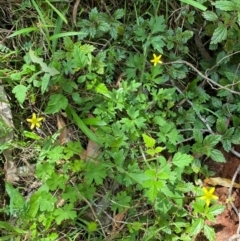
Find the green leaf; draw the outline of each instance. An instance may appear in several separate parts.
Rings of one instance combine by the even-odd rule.
[[[46,73],[45,73],[43,77],[41,79],[41,93],[44,94],[47,89],[50,79],[50,74]]]
[[[52,195],[52,194],[46,191],[41,191],[41,195],[39,197],[40,210],[42,211],[46,211],[51,212],[55,209],[55,203],[57,202],[57,198],[53,196]]]
[[[46,114],[53,114],[58,112],[62,109],[63,110],[65,110],[68,104],[68,100],[64,95],[60,94],[54,94],[52,95],[51,95],[45,111]]]
[[[70,37],[66,36],[65,36],[64,40],[63,38],[65,49],[68,51],[72,51],[74,47],[73,41],[72,41]]]
[[[230,128],[224,133],[224,134],[222,138],[224,140],[231,140],[233,134],[235,129],[234,127]]]
[[[212,149],[210,155],[210,156],[214,161],[224,163],[226,162],[225,158],[221,151],[220,151],[216,149]]]
[[[86,118],[81,120],[87,125],[104,126],[108,125],[107,124],[107,123],[99,118]]]
[[[204,225],[204,220],[200,218],[196,219],[198,220],[193,221],[193,223],[187,230],[190,236],[195,236],[203,229]]]
[[[63,194],[62,195],[62,196],[64,200],[68,200],[68,198],[70,202],[73,203],[80,198],[76,195],[76,188],[71,186],[67,186],[65,189]]]
[[[24,28],[17,31],[16,31],[7,37],[7,38],[11,38],[16,36],[19,35],[23,34],[27,34],[34,31],[39,31],[40,29],[36,27],[27,27],[29,28]]]
[[[113,18],[117,20],[117,19],[121,19],[124,15],[125,12],[124,9],[118,9],[114,12],[113,17]]]
[[[110,27],[110,26],[107,22],[103,21],[99,21],[98,24],[97,28],[98,26],[98,30],[103,31],[101,32],[105,32],[109,31]]]
[[[96,164],[93,162],[89,162],[89,164],[87,166],[87,171],[85,175],[85,178],[86,182],[90,185],[94,180],[97,185],[101,185],[103,183],[103,179],[107,176],[107,170],[103,165],[99,163],[100,164]]]
[[[143,139],[146,147],[149,148],[153,148],[154,147],[156,142],[155,139],[154,139],[151,137],[145,134],[142,134]]]
[[[90,185],[87,183],[85,183],[81,184],[81,183],[77,185],[77,187],[80,192],[78,193],[77,194],[78,200],[83,198],[82,197],[83,195],[86,199],[90,200],[93,200],[94,196],[94,195],[96,192],[96,188],[95,186],[97,185]]]
[[[144,173],[129,173],[131,172],[127,173],[127,175],[137,183],[141,185],[143,185],[144,181],[149,180],[149,177]]]
[[[20,81],[22,79],[22,75],[21,72],[16,72],[18,73],[12,73],[10,76],[11,80],[16,81]]]
[[[16,189],[9,183],[5,182],[5,187],[6,191],[10,198],[10,213],[13,215],[15,211],[15,209],[23,209],[26,203],[26,202],[21,193],[19,193],[17,189]]]
[[[98,84],[95,88],[96,93],[99,93],[109,98],[111,98],[111,95],[110,97],[109,92],[105,84],[103,83],[99,83],[101,84]]]
[[[222,102],[219,98],[213,97],[211,98],[212,104],[216,109],[218,109],[222,108]]]
[[[63,153],[64,147],[62,146],[54,146],[47,154],[48,162],[51,163],[55,163],[55,162],[60,160],[64,158],[64,154]]]
[[[54,166],[49,163],[50,162],[45,162],[41,164],[39,163],[41,162],[39,162],[36,167],[36,173],[37,177],[45,181],[50,176],[54,171]]]
[[[63,13],[57,9],[53,4],[50,4],[52,3],[47,0],[44,1],[48,4],[49,4],[49,5],[57,14],[65,23],[66,24],[68,24],[67,18],[63,15],[65,14],[61,14]]]
[[[11,232],[13,232],[17,234],[25,234],[29,232],[24,230],[23,230],[17,227],[13,226],[7,222],[4,222],[0,221],[0,228],[3,229],[7,230]]]
[[[69,36],[80,36],[85,34],[81,32],[61,32],[63,33],[58,33],[53,35],[49,37],[49,40],[55,40],[59,38],[64,38],[64,39]],[[70,49],[65,48],[68,50]]]
[[[145,151],[147,152],[146,153],[152,156],[154,156],[156,153],[154,149],[149,149]]]
[[[206,220],[208,220],[212,222],[216,222],[216,218],[211,214],[210,213],[206,213],[205,216]]]
[[[155,148],[154,151],[155,153],[159,153],[163,151],[164,149],[165,148],[159,146]]]
[[[221,142],[222,137],[219,135],[211,134],[207,136],[206,136],[203,142],[204,147],[205,146],[212,147],[219,143],[220,140]]]
[[[224,134],[226,132],[227,128],[226,120],[222,119],[218,119],[216,123],[216,127],[217,131],[221,134]]]
[[[232,135],[231,142],[238,145],[239,143],[240,145],[240,128],[236,128],[236,129],[233,136]]]
[[[152,203],[156,199],[158,194],[163,187],[164,187],[166,182],[165,181],[157,180],[158,181],[154,180],[148,180],[143,183],[143,186],[146,190],[146,195]]]
[[[182,2],[188,4],[201,10],[204,11],[207,9],[205,6],[194,0],[179,0]]]
[[[87,226],[87,229],[89,233],[97,231],[97,226],[99,225],[95,222],[89,222]]]
[[[165,20],[164,19],[163,15],[157,17],[153,17],[151,18],[149,23],[152,33],[153,34],[157,33],[162,32],[165,30],[166,26],[164,23]]]
[[[131,197],[132,196],[127,195],[126,191],[122,191],[118,193],[117,194],[115,198],[114,197],[114,202],[112,202],[111,209],[112,211],[116,211],[121,212],[125,210],[125,209],[130,207]]]
[[[209,241],[215,241],[216,239],[215,230],[211,227],[207,225],[204,225],[204,229],[203,231],[206,237]]]
[[[74,59],[75,66],[77,69],[81,69],[85,67],[88,63],[88,59],[86,55],[78,46],[74,45],[73,57]]]
[[[34,51],[30,49],[29,51],[29,55],[33,63],[36,63],[40,65],[42,69],[43,72],[48,73],[52,76],[56,75],[60,73],[59,71],[52,67],[48,67],[46,63],[43,62],[43,58],[40,58],[35,55]]]
[[[88,44],[84,44],[80,46],[80,49],[83,53],[87,54],[92,53],[96,48],[92,45]]]
[[[66,175],[53,173],[50,178],[46,181],[46,183],[51,191],[53,191],[59,188],[60,189],[64,190],[66,186],[65,183],[67,182],[68,176]]]
[[[205,11],[204,13],[203,11],[203,16],[206,20],[211,21],[217,21],[218,19],[217,15],[213,12],[211,11]]]
[[[196,142],[201,143],[202,143],[203,139],[203,137],[202,132],[198,129],[194,129],[193,132],[193,136]]]
[[[223,147],[226,152],[229,152],[231,150],[232,146],[232,144],[230,140],[223,140],[222,143]]]
[[[211,215],[216,216],[222,213],[226,208],[226,206],[222,205],[216,205],[218,204],[211,206],[208,211]]]
[[[41,137],[35,133],[33,132],[24,131],[23,133],[25,137],[30,138],[34,140],[40,140],[43,138]]]
[[[66,109],[67,114],[69,118],[73,119],[76,124],[82,131],[87,137],[96,143],[100,145],[101,143],[101,142],[96,136],[86,125],[83,121],[77,114],[74,109],[69,106]]]
[[[74,220],[77,216],[76,211],[75,211],[72,203],[68,204],[66,204],[63,208],[59,208],[54,211],[54,215],[56,216],[56,222],[59,226],[63,220],[69,220],[67,219]]]
[[[174,128],[171,130],[171,131],[166,134],[166,135],[168,138],[169,143],[174,144],[172,145],[177,145],[177,142],[181,142],[183,139],[183,137],[180,133],[179,135],[179,130],[178,130]]]
[[[195,212],[200,213],[204,213],[205,208],[202,203],[198,201],[199,202],[194,202],[192,203],[192,207],[193,207]]]
[[[66,61],[62,61],[62,67],[63,67],[62,69],[66,75],[69,74],[74,74],[74,69],[76,65],[76,62],[72,59]]]
[[[212,36],[210,44],[216,44],[222,42],[224,40],[226,40],[227,36],[227,26],[221,23],[220,23],[218,27],[214,30],[213,36]]]
[[[16,98],[20,104],[23,104],[24,100],[25,101],[28,88],[25,86],[21,84],[20,84],[16,86],[15,86],[12,91],[13,95],[14,93]]]
[[[36,193],[31,196],[29,204],[30,204],[30,208],[28,210],[28,215],[33,218],[35,218],[38,212],[40,206],[39,199],[39,193]]]
[[[182,168],[189,165],[193,160],[194,158],[192,156],[185,154],[183,154],[179,152],[177,152],[174,156],[172,162],[175,165]]]
[[[75,103],[79,105],[83,103],[83,101],[80,95],[78,94],[80,93],[75,92],[73,93],[72,94],[72,98]]]
[[[211,3],[216,6],[215,7],[221,10],[226,11],[235,11],[236,9],[236,4],[232,1],[218,1]]]

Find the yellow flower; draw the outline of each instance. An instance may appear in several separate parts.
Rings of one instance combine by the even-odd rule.
[[[162,55],[156,56],[156,54],[153,54],[153,59],[151,61],[155,67],[159,62],[159,64],[163,64],[162,63],[161,59]]]
[[[216,199],[218,199],[218,197],[212,193],[215,191],[215,188],[213,187],[208,190],[207,188],[203,187],[202,189],[204,193],[204,195],[199,198],[202,199],[206,201],[206,205],[209,206],[211,201],[211,200]]]
[[[43,119],[43,117],[41,117],[37,118],[36,114],[34,113],[33,112],[32,117],[31,119],[27,119],[27,121],[31,123],[31,125],[30,129],[34,129],[35,125],[37,127],[40,127],[41,123],[40,123]]]

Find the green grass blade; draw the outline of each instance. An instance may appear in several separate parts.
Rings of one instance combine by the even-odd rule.
[[[59,34],[61,31],[63,23],[63,19],[59,16],[58,16],[54,30],[53,36],[54,35]],[[50,41],[52,41],[52,52],[55,53],[56,51],[58,40],[58,38],[56,38]],[[62,10],[64,11],[62,11],[64,16],[65,16],[69,8],[69,5]]]
[[[101,126],[105,126],[107,125],[106,122],[103,121],[96,118],[86,118],[81,120],[87,125]]]
[[[188,4],[201,10],[204,11],[208,8],[203,5],[193,0],[179,0],[182,2]]]
[[[35,27],[30,27],[26,28],[16,31],[7,37],[7,38],[11,38],[22,34],[27,34],[34,31],[39,31],[39,28]]]
[[[71,119],[71,116],[72,116],[73,120],[75,123],[87,137],[96,143],[100,145],[101,143],[94,133],[89,129],[83,121],[77,114],[74,110],[74,109],[69,106],[66,109],[67,116],[68,115]],[[69,115],[71,115],[70,117]]]
[[[65,33],[60,33],[52,35],[49,39],[52,40],[68,36],[80,35],[83,33],[79,32],[63,32]]]
[[[53,5],[47,0],[44,1],[58,14],[58,15],[67,25],[68,23],[68,22],[64,15],[56,8],[53,6],[55,5]]]
[[[49,32],[48,27],[49,27],[46,22],[43,14],[37,3],[36,4],[35,0],[31,0],[32,3],[38,13],[40,19],[42,24],[43,24],[42,26],[45,31],[46,36],[46,40],[49,47],[50,46],[49,37]]]

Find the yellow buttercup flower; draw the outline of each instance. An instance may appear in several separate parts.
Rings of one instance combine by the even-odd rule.
[[[39,128],[41,125],[41,121],[45,118],[41,117],[37,118],[36,114],[34,113],[33,112],[32,117],[31,119],[27,119],[27,121],[31,123],[30,129],[34,129],[35,126]]]
[[[153,54],[153,59],[151,61],[155,67],[159,62],[159,64],[163,64],[162,63],[161,59],[162,55],[157,56],[156,54]]]
[[[212,200],[216,199],[217,201],[218,197],[217,196],[213,194],[215,190],[215,188],[213,187],[208,190],[206,187],[203,187],[202,189],[204,193],[204,195],[199,198],[202,199],[206,201],[206,206],[209,206],[211,201]]]

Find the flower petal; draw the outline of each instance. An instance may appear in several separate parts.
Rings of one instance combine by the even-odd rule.
[[[204,194],[208,193],[208,191],[206,187],[203,187],[202,189],[204,193]]]
[[[213,193],[215,190],[215,188],[213,187],[211,188],[210,188],[208,192],[209,194],[213,194]]]

